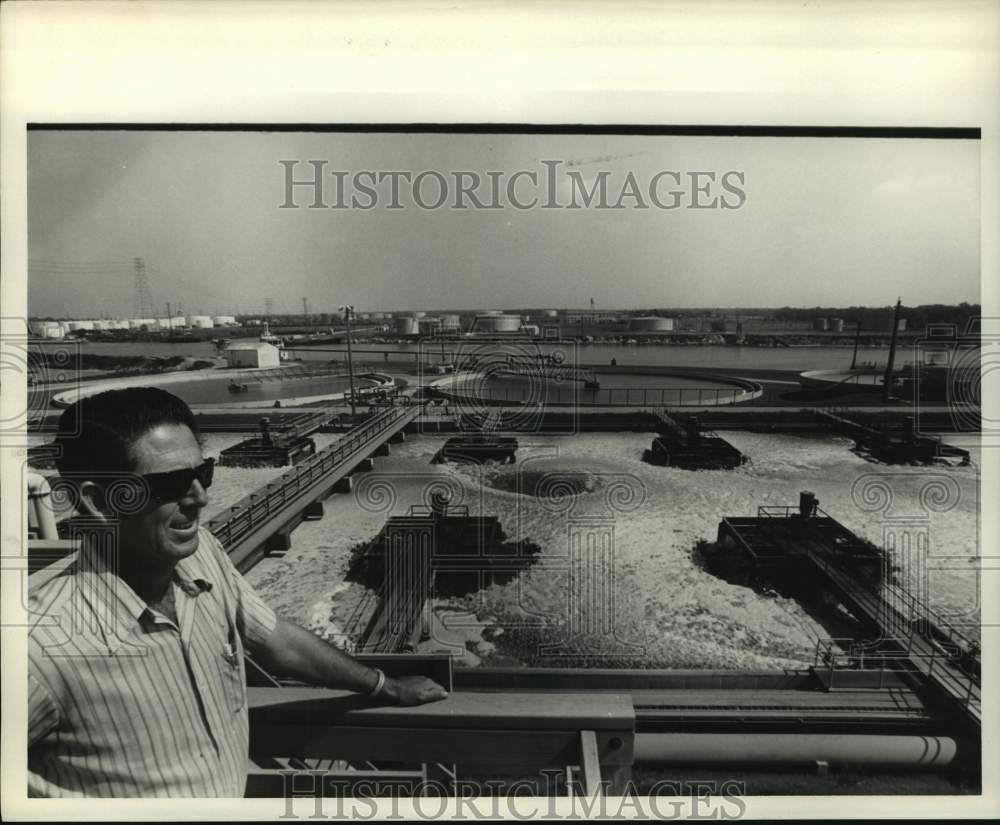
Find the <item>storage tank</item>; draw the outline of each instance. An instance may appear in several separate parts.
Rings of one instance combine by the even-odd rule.
[[[673,330],[674,326],[674,319],[656,316],[638,316],[631,319],[629,323],[629,331],[634,332],[668,332]]]
[[[461,324],[459,315],[455,314],[446,314],[441,317],[441,325],[443,330],[456,330],[460,328]]]
[[[442,324],[440,318],[434,317],[426,316],[417,319],[418,323],[419,335],[424,336],[433,335],[440,332]]]
[[[880,329],[891,332],[893,328],[893,318],[890,317],[884,321],[879,325]],[[897,327],[898,331],[906,331],[906,318],[900,318]]]
[[[472,328],[474,332],[481,334],[502,333],[517,333],[521,328],[521,321],[520,316],[516,315],[492,314],[480,314],[476,318]]]
[[[213,328],[214,324],[212,319],[210,316],[202,315],[194,315],[186,317],[188,321],[188,326],[195,328],[202,329]]]
[[[824,317],[814,318],[814,330],[819,331],[828,331],[828,319]]]
[[[48,326],[43,329],[42,336],[46,338],[56,339],[60,339],[64,337],[64,328],[58,325],[51,326]]]
[[[504,314],[504,313],[498,310],[484,310],[479,313],[480,316],[500,316]]]
[[[418,320],[413,317],[403,316],[395,319],[394,328],[396,334],[400,336],[415,336],[419,334],[419,329]]]
[[[416,318],[421,318],[426,317],[427,313],[424,311],[415,311],[411,313],[411,315]]]
[[[548,318],[554,318],[558,317],[558,310],[549,310],[543,311],[543,317]]]
[[[829,321],[829,330],[836,332],[843,332],[844,328],[844,320],[840,318],[831,318]]]
[[[102,319],[98,319],[93,322],[93,330],[103,331],[109,329],[108,322]]]

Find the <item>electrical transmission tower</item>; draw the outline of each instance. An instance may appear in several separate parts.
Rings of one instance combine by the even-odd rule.
[[[137,257],[133,260],[134,272],[134,311],[137,318],[148,318],[154,315],[154,306],[148,282],[145,264],[143,258]]]

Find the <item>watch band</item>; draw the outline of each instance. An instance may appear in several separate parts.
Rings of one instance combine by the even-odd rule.
[[[368,695],[371,697],[377,697],[383,689],[386,681],[386,677],[383,671],[379,668],[374,668],[378,678],[376,684]]]

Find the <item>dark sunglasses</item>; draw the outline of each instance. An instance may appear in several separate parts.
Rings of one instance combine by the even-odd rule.
[[[141,477],[147,486],[153,499],[161,501],[177,501],[188,495],[193,481],[197,480],[204,489],[208,489],[213,482],[215,460],[209,457],[199,466],[192,468],[185,468],[169,472],[148,474]]]

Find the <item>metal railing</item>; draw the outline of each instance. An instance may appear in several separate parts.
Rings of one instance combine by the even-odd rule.
[[[485,402],[515,404],[538,403],[549,405],[624,406],[712,406],[731,405],[753,396],[753,391],[742,388],[638,387],[604,388],[598,390],[546,388],[539,393],[527,388],[477,388],[475,394],[458,393],[446,390],[440,392],[460,404],[476,405]]]
[[[356,453],[380,433],[392,427],[402,418],[415,414],[413,410],[392,408],[376,414],[327,448],[309,457],[271,482],[235,503],[224,513],[209,521],[206,526],[227,547],[245,537],[261,523],[279,514],[287,505],[316,484],[347,460],[356,458]]]

